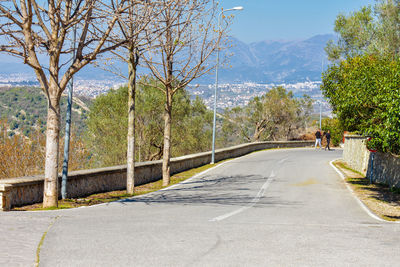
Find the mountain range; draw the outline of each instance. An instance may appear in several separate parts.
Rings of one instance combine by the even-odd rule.
[[[232,47],[228,50],[233,54],[229,59],[230,68],[221,68],[219,75],[221,82],[242,82],[279,83],[283,82],[290,83],[302,82],[310,80],[315,81],[321,80],[321,71],[328,63],[324,49],[329,40],[335,39],[335,35],[328,34],[324,35],[317,35],[305,40],[277,41],[263,41],[246,44],[236,39],[232,39]]]
[[[246,82],[269,83],[292,83],[308,81],[316,81],[321,80],[321,71],[328,63],[324,49],[328,41],[336,37],[331,34],[326,34],[322,35],[317,35],[305,40],[294,40],[286,41],[280,40],[255,42],[247,44],[237,39],[231,37],[229,40],[230,45],[222,54],[223,59],[225,54],[229,60],[219,70],[219,81],[222,83],[237,83]],[[32,70],[27,66],[8,56],[0,53],[0,74],[14,74],[18,73],[29,74],[33,74]],[[113,75],[92,66],[88,66],[80,71],[77,76],[82,78],[91,79],[107,79]],[[209,84],[214,83],[215,79],[214,74],[208,74],[195,81],[196,83]]]

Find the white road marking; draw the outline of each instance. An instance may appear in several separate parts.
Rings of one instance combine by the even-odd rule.
[[[250,205],[245,206],[233,211],[214,218],[209,220],[210,221],[214,222],[215,221],[221,221],[225,219],[235,215],[244,211],[254,206],[264,195],[266,190],[273,180],[273,177],[275,177],[274,171],[272,171],[270,175],[267,179],[265,183],[264,183],[254,199],[248,204]]]
[[[280,164],[282,164],[283,163],[290,158],[285,158],[281,160],[277,163]]]
[[[389,223],[400,223],[400,221],[388,221],[381,218],[376,215],[359,199],[355,194],[351,187],[345,181],[345,184],[347,188],[355,199],[361,208],[371,217],[379,221]],[[330,162],[331,167],[335,170],[344,181],[346,179],[343,173],[335,166],[333,164],[334,160],[335,161],[339,159],[335,159]]]

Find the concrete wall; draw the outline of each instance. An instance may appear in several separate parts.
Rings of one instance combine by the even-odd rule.
[[[369,152],[366,148],[366,142],[367,138],[353,135],[345,136],[345,145],[343,157],[347,164],[356,170],[364,174],[369,179],[376,183],[384,184],[393,187],[400,188],[400,157],[387,153],[378,152],[374,153]]]
[[[67,191],[68,197],[72,198],[81,197],[96,193],[126,189],[126,165],[103,168],[70,172],[68,176]],[[10,179],[0,180],[0,210],[9,210],[11,207],[42,202],[44,177],[42,176],[36,176],[32,177],[23,177]],[[215,160],[219,161],[230,158],[238,157],[249,153],[255,151],[271,148],[305,147],[313,145],[314,141],[292,141],[290,142],[263,142],[251,143],[217,150],[215,154]],[[141,185],[159,180],[162,176],[162,161],[141,162],[135,165],[135,185]],[[211,160],[211,152],[205,152],[171,159],[171,174],[181,172],[193,168],[209,164]],[[59,187],[61,184],[61,176],[59,176]]]

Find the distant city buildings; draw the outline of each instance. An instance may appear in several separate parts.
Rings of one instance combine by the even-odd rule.
[[[330,113],[330,108],[328,103],[322,97],[320,89],[321,81],[305,81],[307,82],[290,83],[286,83],[274,84],[276,83],[262,84],[248,82],[236,84],[219,84],[218,89],[217,106],[220,110],[237,106],[244,106],[248,104],[251,99],[257,96],[262,96],[272,88],[280,85],[290,91],[292,91],[295,97],[301,97],[304,95],[308,95],[315,100],[314,108],[319,112],[319,102],[316,101],[321,101],[322,110],[325,114]],[[214,93],[215,85],[204,85],[197,84],[193,85],[189,85],[188,90],[193,97],[199,96],[203,99],[207,107],[211,109],[214,104]]]
[[[320,89],[321,81],[305,81],[307,82],[289,83],[282,83],[278,84],[274,83],[264,84],[249,82],[231,84],[227,83],[218,85],[218,93],[217,106],[219,110],[230,108],[237,106],[244,106],[248,104],[251,99],[257,96],[261,96],[267,92],[272,88],[277,86],[281,86],[292,92],[297,97],[301,97],[305,94],[310,96],[314,100],[314,111],[319,114],[319,105],[320,101],[323,115],[331,115],[331,109],[329,105],[322,97]],[[96,80],[90,80],[77,77],[74,81],[74,94],[94,98],[109,91],[111,89],[116,89],[126,83],[122,80],[118,79]],[[213,109],[215,84],[190,84],[187,89],[193,98],[198,97],[202,98],[205,104],[209,109]],[[0,75],[0,87],[31,86],[39,86],[35,76],[24,74],[3,75]]]

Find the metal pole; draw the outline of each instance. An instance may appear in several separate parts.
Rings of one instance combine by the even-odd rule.
[[[373,182],[373,170],[374,158],[374,154],[376,153],[372,152],[371,153],[371,168],[370,175],[370,179],[369,180],[371,185]]]
[[[67,184],[68,173],[69,153],[70,138],[71,118],[71,113],[73,97],[73,77],[72,77],[68,85],[68,98],[67,102],[66,121],[66,126],[64,142],[64,159],[63,163],[62,174],[61,193],[62,199],[66,199],[67,197],[67,188],[66,190]],[[73,62],[75,58],[75,54],[76,30],[76,26],[74,26],[73,38],[73,42],[72,49],[73,47],[72,58],[72,62]]]
[[[211,164],[215,164],[215,146],[216,126],[216,113],[217,99],[218,81],[218,77],[219,57],[219,42],[217,45],[217,53],[216,72],[216,80],[215,84],[214,101],[214,105],[213,124],[212,145],[212,149]],[[218,16],[218,27],[219,31],[218,34],[220,34],[221,30],[221,17],[223,13],[223,12],[237,10],[243,10],[243,7],[239,6],[237,7],[236,7],[224,10],[221,11]]]
[[[322,108],[321,101],[319,102],[320,106],[320,117],[319,124],[319,128],[322,129]]]
[[[214,95],[214,106],[213,121],[213,125],[212,144],[212,149],[211,164],[214,164],[215,162],[215,146],[216,126],[216,112],[217,100],[218,80],[218,76],[219,56],[219,44],[217,44],[217,53],[216,72],[215,90]],[[218,23],[219,33],[217,34],[220,34],[220,16],[222,15],[223,11],[218,15]]]

